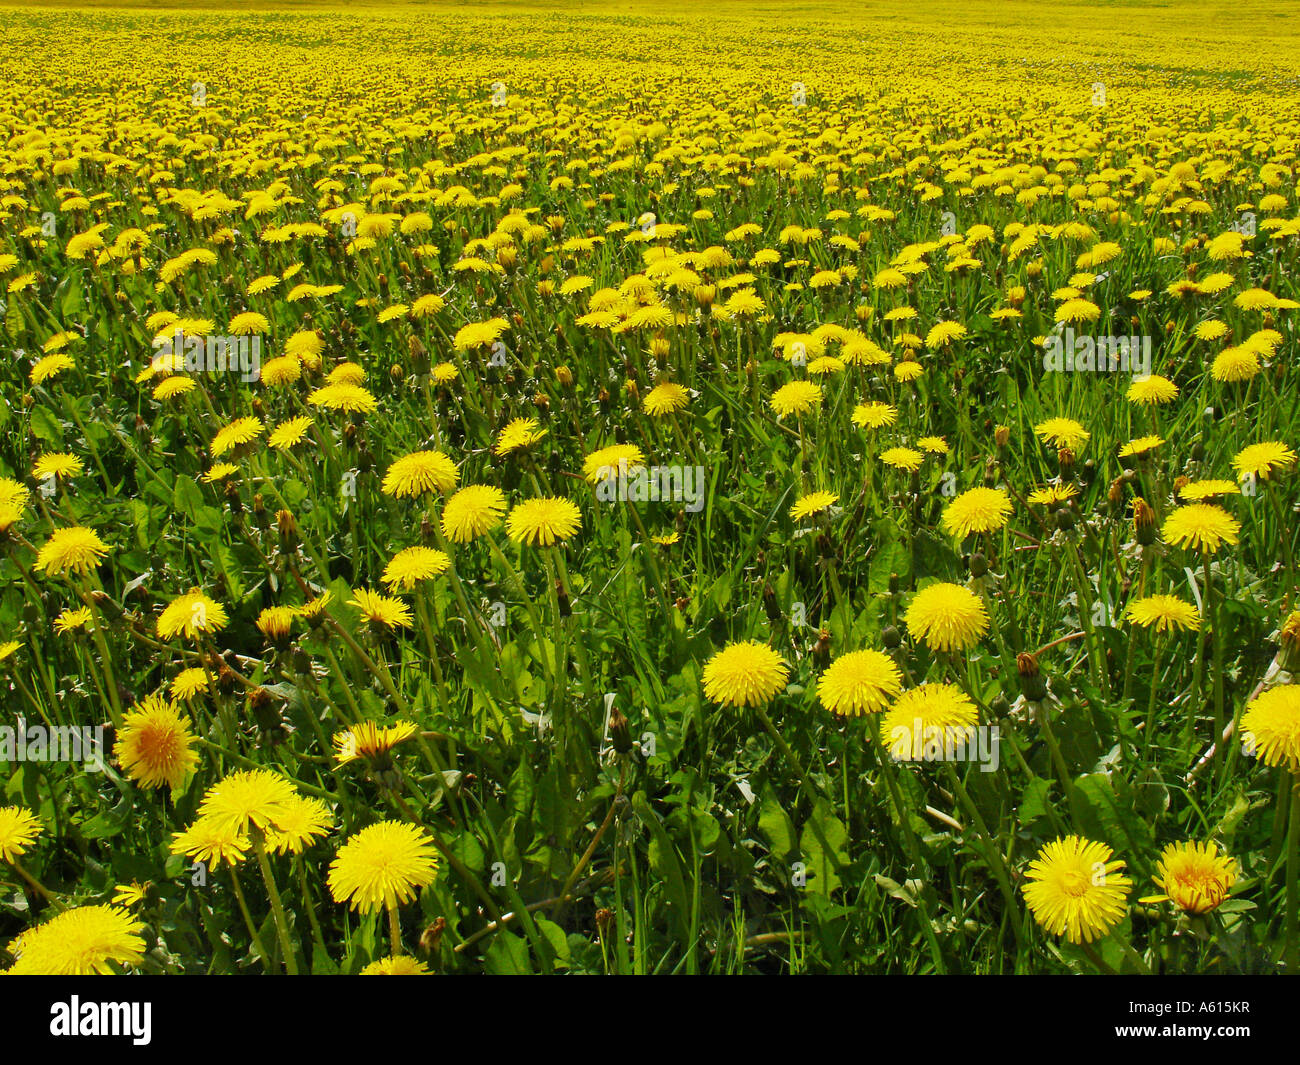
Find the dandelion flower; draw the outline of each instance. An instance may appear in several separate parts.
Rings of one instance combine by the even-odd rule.
[[[439,865],[438,855],[426,834],[418,826],[392,821],[383,821],[365,828],[351,837],[340,849],[330,867],[328,883],[335,902],[350,902],[351,908],[361,912],[373,912],[410,901],[418,890],[432,883],[437,874]]]
[[[1118,454],[1120,458],[1143,456],[1149,453],[1165,443],[1164,439],[1157,435],[1148,435],[1133,440],[1126,443],[1119,448]]]
[[[419,582],[446,572],[450,565],[450,557],[441,551],[423,546],[417,545],[402,550],[392,558],[385,569],[381,579],[391,590],[395,587],[410,591]]]
[[[1164,894],[1139,899],[1143,903],[1170,901],[1188,914],[1205,914],[1217,908],[1227,897],[1237,878],[1236,861],[1227,855],[1221,855],[1213,842],[1188,841],[1168,844],[1163,850],[1157,864],[1154,882]]]
[[[770,401],[770,405],[780,418],[791,414],[804,415],[821,403],[822,387],[811,382],[799,380],[788,383],[772,394]]]
[[[789,668],[776,651],[764,644],[752,640],[730,644],[713,655],[705,665],[703,671],[703,687],[706,697],[725,706],[761,706],[785,688]]]
[[[1175,509],[1166,519],[1161,530],[1162,537],[1167,543],[1196,550],[1203,550],[1210,553],[1216,552],[1222,544],[1237,545],[1241,524],[1220,506],[1214,504],[1192,503]]]
[[[413,618],[410,609],[400,600],[372,592],[366,589],[358,589],[348,604],[356,607],[371,626],[381,630],[411,627]]]
[[[0,862],[10,862],[25,853],[42,829],[40,820],[21,806],[0,807]]]
[[[425,963],[408,955],[397,955],[374,961],[361,969],[359,975],[427,975],[431,974],[429,969]]]
[[[175,599],[164,609],[157,622],[157,633],[163,640],[170,640],[181,633],[191,640],[199,635],[219,631],[225,627],[228,617],[222,606],[196,589]]]
[[[800,521],[805,518],[828,509],[838,501],[839,496],[830,492],[816,491],[799,497],[789,510],[790,517],[796,521]]]
[[[493,453],[500,457],[515,451],[529,447],[546,436],[547,431],[541,428],[536,419],[524,418],[517,418],[508,423],[501,431],[493,448]]]
[[[1190,481],[1178,488],[1178,494],[1183,500],[1191,502],[1200,501],[1224,495],[1241,495],[1241,489],[1236,482],[1224,479],[1205,479],[1196,481]]]
[[[1174,383],[1159,375],[1152,374],[1134,381],[1129,387],[1126,393],[1126,398],[1129,402],[1151,405],[1165,404],[1175,399],[1180,392]]]
[[[884,715],[881,725],[881,737],[888,745],[893,759],[911,761],[918,752],[923,756],[927,755],[926,746],[935,742],[944,745],[968,741],[978,721],[978,708],[956,685],[945,683],[927,683],[902,693]]]
[[[458,491],[447,500],[442,509],[442,528],[445,535],[454,543],[465,544],[495,528],[500,522],[506,508],[506,497],[498,487],[487,485],[468,485]]]
[[[194,749],[198,739],[191,733],[189,720],[174,706],[157,695],[150,695],[132,708],[124,717],[113,751],[116,760],[130,778],[144,788],[158,788],[166,785],[174,795],[181,789],[188,775],[199,766],[199,758]]]
[[[687,406],[690,400],[690,394],[686,388],[674,382],[661,381],[644,396],[642,403],[644,411],[652,417],[661,417],[675,412]]]
[[[539,546],[547,546],[567,539],[579,531],[581,524],[581,513],[578,506],[570,500],[559,497],[542,497],[521,502],[512,508],[507,518],[506,527],[507,534],[513,542]]]
[[[1242,720],[1242,733],[1249,750],[1261,757],[1268,766],[1285,766],[1292,774],[1300,775],[1300,685],[1287,684],[1267,689],[1247,705]]]
[[[890,657],[878,651],[867,649],[845,654],[835,659],[821,676],[816,685],[817,695],[823,707],[841,716],[854,716],[882,711],[901,690],[901,676],[898,668]]]
[[[32,477],[38,481],[45,481],[51,478],[65,480],[81,473],[84,467],[81,459],[75,455],[64,453],[48,453],[39,457],[32,469]]]
[[[990,622],[985,606],[980,597],[963,586],[950,583],[934,583],[917,592],[903,619],[913,639],[923,640],[932,650],[947,651],[968,650],[976,645],[989,630]]]
[[[383,759],[399,744],[415,736],[418,730],[415,724],[405,721],[399,721],[390,726],[382,727],[371,721],[363,722],[335,735],[333,739],[336,762],[341,765],[360,758],[371,760]]]
[[[1175,596],[1164,594],[1155,594],[1131,602],[1125,612],[1125,617],[1143,628],[1155,627],[1157,632],[1176,630],[1200,630],[1200,615],[1195,606]]]
[[[1066,936],[1072,944],[1088,943],[1108,933],[1125,916],[1131,881],[1122,872],[1125,862],[1112,860],[1113,851],[1106,845],[1071,835],[1046,844],[1026,870],[1023,892],[1028,907],[1039,924],[1052,934]]]
[[[111,905],[95,905],[66,910],[23,934],[10,948],[17,958],[7,975],[51,975],[72,976],[109,975],[116,972],[116,966],[137,966],[142,962],[146,945],[140,933],[145,927],[125,910]]]
[[[78,525],[55,531],[37,553],[36,567],[44,571],[47,576],[56,576],[64,572],[81,576],[88,574],[108,552],[108,548],[93,530]]]
[[[591,485],[616,475],[621,471],[625,473],[645,466],[645,454],[637,445],[624,444],[616,444],[596,450],[584,459],[582,469],[585,480]]]
[[[219,457],[231,449],[251,442],[265,429],[260,419],[255,417],[242,417],[234,420],[218,431],[213,439],[210,450],[213,457]]]
[[[383,493],[400,498],[411,497],[434,491],[445,494],[455,488],[459,473],[451,459],[440,451],[418,451],[399,458],[391,464],[381,486]]]
[[[239,835],[247,834],[252,829],[264,831],[279,827],[284,807],[296,794],[292,782],[280,774],[264,769],[236,771],[209,787],[198,809],[199,817]]]
[[[1036,425],[1034,430],[1041,440],[1054,446],[1078,450],[1090,439],[1090,433],[1074,420],[1062,417],[1055,417]]]
[[[327,834],[333,822],[333,817],[328,807],[319,799],[295,795],[286,800],[276,822],[275,828],[266,830],[266,843],[268,851],[278,854],[301,854],[317,839]]]
[[[874,401],[857,405],[854,409],[852,416],[852,424],[864,428],[875,429],[895,424],[897,418],[897,409],[893,406],[882,402]]]
[[[170,847],[171,853],[188,856],[215,870],[223,864],[233,866],[242,861],[251,847],[251,840],[234,825],[199,816],[187,830],[174,834]]]
[[[313,420],[307,416],[298,416],[279,425],[270,434],[267,441],[268,446],[274,450],[285,451],[302,442],[305,437],[307,429],[313,424]]]
[[[883,452],[880,456],[881,461],[892,467],[915,473],[919,470],[924,457],[922,453],[913,449],[905,447],[893,447]]]
[[[1267,441],[1247,446],[1231,460],[1240,480],[1252,476],[1268,480],[1274,472],[1288,469],[1296,464],[1298,454],[1281,441]]]
[[[963,538],[972,533],[985,533],[998,530],[1005,525],[1013,510],[1011,503],[1006,493],[1000,490],[986,487],[978,487],[962,493],[954,498],[944,510],[941,520],[942,527],[952,535]]]

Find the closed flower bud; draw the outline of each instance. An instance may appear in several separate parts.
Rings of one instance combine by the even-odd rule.
[[[1017,670],[1019,675],[1021,687],[1026,699],[1032,702],[1039,702],[1047,696],[1047,685],[1046,678],[1042,676],[1036,657],[1029,653],[1019,653],[1016,658]]]
[[[1280,649],[1279,654],[1279,665],[1282,670],[1293,674],[1300,671],[1300,611],[1293,611],[1283,624],[1279,634]]]
[[[1134,500],[1133,507],[1133,521],[1136,540],[1141,546],[1148,546],[1154,542],[1156,530],[1156,516],[1153,510],[1145,500],[1139,497]]]
[[[1008,426],[1004,425],[998,425],[994,431],[994,437],[996,445],[1000,448],[1006,447],[1009,441],[1010,435],[1010,430]]]
[[[611,707],[608,721],[611,743],[617,753],[624,754],[631,752],[633,745],[628,720],[617,707]]]

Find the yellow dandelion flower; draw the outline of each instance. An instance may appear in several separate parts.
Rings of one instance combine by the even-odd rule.
[[[1122,872],[1126,862],[1112,860],[1113,851],[1106,845],[1071,835],[1046,844],[1026,871],[1023,892],[1027,904],[1036,921],[1052,935],[1065,935],[1072,944],[1089,943],[1106,934],[1125,917],[1131,882]]]
[[[722,705],[731,707],[758,706],[764,705],[785,688],[790,668],[775,650],[759,642],[751,640],[730,644],[713,655],[703,667],[703,690],[707,698]]]

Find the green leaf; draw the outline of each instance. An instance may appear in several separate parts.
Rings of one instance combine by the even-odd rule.
[[[180,513],[193,522],[197,521],[198,512],[203,505],[204,499],[202,491],[194,479],[181,473],[176,479],[173,490],[173,497],[172,501],[173,509]]]
[[[788,860],[793,854],[795,847],[796,831],[792,821],[773,793],[769,790],[764,795],[760,811],[759,828],[766,840],[773,855]]]
[[[36,436],[47,444],[58,445],[63,442],[63,430],[61,422],[54,413],[44,406],[37,406],[32,409],[30,417],[31,429]]]

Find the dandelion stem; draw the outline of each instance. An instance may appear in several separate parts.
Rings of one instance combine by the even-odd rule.
[[[292,976],[297,975],[297,961],[289,935],[287,918],[265,847],[264,834],[255,827],[252,833],[253,846],[261,873],[271,904],[274,921],[283,956],[283,961],[287,974]]]

